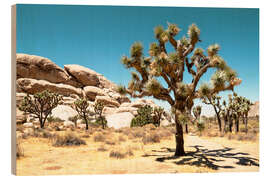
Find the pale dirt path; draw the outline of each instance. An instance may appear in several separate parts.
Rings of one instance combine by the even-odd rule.
[[[196,172],[243,172],[250,171],[254,172],[259,170],[258,162],[259,156],[259,150],[258,143],[244,142],[233,140],[229,140],[226,138],[207,138],[195,136],[185,135],[185,148],[188,156],[180,157],[174,157],[175,141],[173,136],[167,140],[163,140],[159,143],[144,145],[138,139],[137,143],[131,141],[127,141],[120,145],[124,148],[131,146],[138,147],[138,150],[134,150],[134,155],[123,159],[115,159],[109,157],[109,152],[118,146],[108,146],[109,150],[105,152],[98,152],[97,149],[103,143],[94,143],[91,138],[85,139],[88,145],[76,147],[54,147],[49,144],[47,139],[42,139],[32,138],[25,140],[22,144],[24,148],[25,157],[21,159],[17,160],[17,173],[20,175],[45,175],[68,174],[112,174],[159,173],[173,173]]]
[[[208,167],[215,169],[220,172],[236,172],[255,171],[259,171],[259,144],[257,143],[236,141],[237,140],[229,140],[222,138],[201,138],[197,136],[186,135],[185,138],[186,146],[195,149],[192,151],[187,153],[187,157],[183,158],[179,164],[192,164],[205,165]],[[189,156],[193,160],[188,160]]]

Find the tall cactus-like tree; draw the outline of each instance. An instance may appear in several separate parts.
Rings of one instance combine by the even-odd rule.
[[[199,106],[194,107],[192,111],[195,118],[197,121],[200,117],[201,113],[201,106],[197,105]]]
[[[187,33],[187,37],[183,36],[181,39],[177,40],[177,36],[181,29],[175,24],[168,23],[167,29],[165,29],[161,26],[157,26],[154,30],[155,37],[157,41],[150,44],[149,51],[148,50],[150,56],[145,56],[142,43],[136,42],[130,47],[130,57],[126,56],[121,57],[121,61],[127,69],[133,69],[137,72],[132,72],[132,79],[129,83],[127,88],[123,86],[118,86],[118,92],[124,94],[128,94],[133,97],[140,97],[151,96],[160,100],[166,101],[175,109],[176,139],[176,147],[175,156],[181,156],[185,155],[184,147],[183,130],[182,124],[179,121],[180,117],[182,118],[187,111],[190,114],[195,99],[205,96],[205,93],[210,94],[214,94],[226,90],[233,90],[234,86],[240,84],[241,80],[237,78],[235,71],[228,67],[222,57],[217,53],[220,49],[219,45],[215,44],[208,47],[206,55],[202,48],[195,48],[200,40],[200,29],[194,24],[190,25]],[[198,88],[199,81],[209,68],[215,68],[216,72],[212,78],[212,85],[208,85]],[[192,78],[191,83],[185,83],[184,78],[184,74],[185,68]],[[169,53],[166,48],[169,43],[175,51]],[[163,79],[163,83],[158,80]]]
[[[45,91],[38,93],[34,94],[34,95],[32,98],[28,93],[24,98],[19,107],[20,110],[30,114],[33,114],[35,118],[38,118],[40,124],[40,128],[44,128],[46,120],[51,113],[53,109],[57,107],[57,105],[61,104],[63,99],[61,95],[49,92],[50,91],[45,90]]]
[[[221,97],[215,94],[211,95],[207,94],[209,95],[203,97],[202,100],[203,103],[206,104],[211,105],[214,109],[218,122],[219,130],[221,133],[222,129],[221,120],[220,113],[222,109],[222,105],[220,101],[221,99]]]

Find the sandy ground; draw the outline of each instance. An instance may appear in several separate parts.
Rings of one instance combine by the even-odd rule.
[[[17,175],[52,175],[75,174],[109,174],[160,173],[173,173],[196,172],[234,172],[255,171],[259,171],[259,146],[257,142],[242,142],[234,140],[228,140],[224,138],[203,138],[196,136],[185,135],[185,145],[187,156],[181,157],[174,157],[175,142],[173,136],[167,140],[163,140],[159,143],[147,145],[143,145],[140,139],[130,140],[114,145],[104,145],[109,151],[102,152],[96,150],[105,143],[99,142],[94,142],[92,137],[84,138],[87,144],[76,147],[53,147],[48,139],[38,138],[29,138],[22,141],[22,145],[25,156],[17,160]],[[117,159],[109,157],[110,151],[118,148],[128,148],[132,149],[134,155],[121,159]]]

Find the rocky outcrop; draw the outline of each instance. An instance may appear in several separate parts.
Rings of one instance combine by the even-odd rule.
[[[95,102],[99,102],[103,103],[104,106],[113,107],[119,107],[120,105],[117,101],[113,99],[108,96],[96,96]]]
[[[65,96],[70,96],[71,94],[75,94],[81,97],[82,93],[81,89],[68,85],[64,84],[59,84],[51,83],[47,81],[43,80],[38,80],[26,78],[19,78],[21,79],[17,79],[17,92],[22,92],[26,93],[33,94],[41,92],[45,90],[47,90],[51,92],[58,93]]]
[[[94,101],[97,95],[98,96],[106,96],[107,94],[101,89],[97,87],[93,86],[85,86],[87,87],[83,87],[85,88],[83,89],[87,97],[90,101]]]
[[[77,115],[77,112],[69,106],[65,105],[58,105],[57,107],[52,110],[52,112],[51,116],[55,118],[58,118],[64,121],[68,121],[70,117],[73,117]]]
[[[107,123],[108,127],[112,127],[116,129],[118,129],[124,127],[130,127],[131,121],[134,117],[131,113],[127,112],[123,112],[121,113],[117,113],[106,116]]]
[[[55,83],[62,83],[68,80],[69,79],[68,75],[65,71],[50,60],[47,58],[39,56],[24,54],[18,54],[16,55],[17,65],[16,64],[17,71],[17,75],[18,77],[29,78],[40,80],[46,80]]]
[[[94,71],[85,67],[78,65],[64,65],[64,68],[67,72],[69,74],[75,78],[76,78],[76,80],[85,86],[97,86],[99,85],[99,81],[97,73]]]

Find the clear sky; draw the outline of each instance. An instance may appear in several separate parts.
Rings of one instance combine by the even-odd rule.
[[[259,9],[222,8],[150,7],[87,6],[35,5],[17,5],[17,53],[24,53],[37,55],[49,58],[61,67],[67,64],[79,64],[90,68],[102,74],[110,80],[118,84],[127,85],[131,77],[128,70],[119,62],[122,55],[129,55],[129,50],[132,43],[138,41],[143,42],[145,55],[148,56],[148,52],[149,44],[155,40],[153,32],[154,27],[158,25],[162,25],[166,27],[167,22],[178,24],[182,30],[176,38],[179,39],[186,34],[189,25],[193,23],[197,24],[201,31],[201,41],[197,46],[205,49],[212,44],[217,43],[221,46],[220,55],[226,60],[227,64],[238,72],[239,77],[243,80],[242,84],[235,89],[236,92],[254,101],[259,100]],[[201,79],[200,83],[209,81],[212,71],[210,71]],[[185,81],[189,82],[192,78],[186,77]],[[203,107],[210,112],[211,108]],[[166,103],[157,102],[165,106]],[[168,45],[168,51],[172,49]],[[227,93],[221,93],[221,95],[227,95]]]

